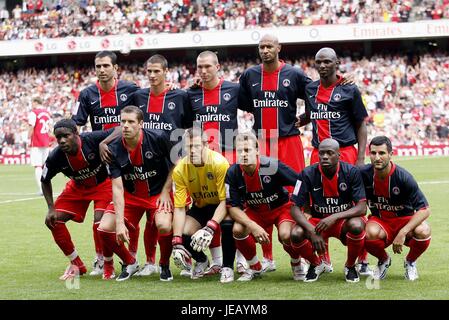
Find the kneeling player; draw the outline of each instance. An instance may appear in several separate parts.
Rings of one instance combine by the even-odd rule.
[[[358,169],[353,166],[339,160],[339,143],[333,139],[325,139],[319,146],[319,164],[315,164],[308,167],[301,173],[293,194],[293,199],[296,205],[292,209],[292,215],[298,225],[294,227],[291,237],[292,241],[299,249],[302,256],[310,261],[310,266],[304,281],[311,282],[318,280],[320,274],[326,271],[327,264],[323,262],[313,253],[314,249],[319,254],[323,254],[325,250],[325,242],[330,237],[338,238],[348,249],[347,259],[345,265],[345,277],[347,282],[359,282],[359,275],[355,267],[357,258],[364,245],[365,233],[365,227],[364,216],[366,212],[366,198],[361,175]],[[310,210],[311,217],[308,221],[304,214],[304,210]]]
[[[185,138],[186,156],[180,160],[173,171],[173,180],[175,188],[174,196],[175,204],[173,223],[173,255],[175,263],[183,270],[191,270],[191,278],[196,279],[203,277],[209,266],[209,260],[203,251],[209,247],[220,224],[222,232],[223,263],[220,280],[222,282],[230,282],[234,280],[233,266],[235,251],[235,246],[232,234],[233,221],[225,218],[227,213],[226,206],[225,179],[229,163],[222,155],[208,148],[208,138],[206,134],[201,132],[198,127],[194,126],[186,131]],[[191,209],[186,213],[186,206],[189,194],[193,202]],[[192,256],[196,263],[192,271],[191,269],[191,260]]]
[[[290,236],[294,223],[290,214],[291,205],[288,192],[283,186],[295,186],[297,173],[280,161],[265,156],[259,157],[257,137],[250,133],[236,135],[236,148],[239,162],[228,169],[226,180],[227,200],[231,217],[236,221],[234,225],[233,232],[237,247],[247,260],[249,267],[237,281],[249,281],[262,272],[262,266],[256,255],[256,241],[260,243],[269,243],[268,229],[276,225],[278,232],[279,241],[283,244],[284,249],[290,256],[294,280],[304,280],[305,275],[299,252],[291,246]]]
[[[384,249],[392,244],[394,253],[401,254],[403,245],[411,247],[404,263],[406,279],[413,281],[419,278],[415,261],[429,247],[431,236],[431,230],[426,220],[431,213],[426,199],[412,175],[404,169],[391,161],[393,151],[391,142],[386,136],[379,136],[372,139],[369,146],[371,164],[365,166],[362,170],[362,174],[371,215],[366,226],[366,236],[365,245],[368,252],[379,259],[377,269],[373,276],[378,279],[385,279],[388,268],[391,264],[391,259]]]
[[[54,127],[54,132],[58,145],[50,154],[47,159],[42,173],[41,182],[43,193],[48,206],[48,212],[45,223],[52,233],[55,241],[70,261],[70,265],[60,279],[64,280],[87,272],[86,268],[76,251],[65,223],[70,220],[80,223],[84,221],[85,215],[90,203],[94,200],[94,238],[97,253],[102,251],[100,241],[96,231],[104,211],[112,198],[111,183],[105,166],[101,161],[98,147],[100,142],[109,135],[110,131],[87,133],[79,135],[74,120],[64,119],[56,123]],[[60,171],[70,179],[54,204],[51,179]]]
[[[103,249],[105,261],[103,279],[114,279],[113,253],[117,254],[123,261],[122,271],[116,281],[123,281],[128,279],[139,270],[138,262],[122,242],[129,242],[131,231],[135,229],[143,215],[148,210],[154,218],[157,228],[161,234],[169,234],[171,230],[172,210],[170,169],[173,165],[170,160],[171,145],[168,136],[162,131],[156,130],[148,131],[142,129],[143,115],[141,110],[133,106],[127,106],[121,112],[121,121],[122,137],[115,139],[109,146],[113,159],[109,167],[110,174],[112,178],[113,204],[108,205],[98,229],[103,242]],[[160,281],[169,281],[173,279],[169,266],[169,261],[171,253],[171,237],[160,237],[166,241],[161,242],[161,268]]]

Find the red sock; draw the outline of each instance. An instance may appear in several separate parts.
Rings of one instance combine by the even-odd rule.
[[[73,242],[72,242],[70,234],[64,222],[56,221],[55,226],[51,231],[54,239],[56,243],[63,252],[65,256],[68,256],[72,254],[75,250],[75,248]]]
[[[97,256],[102,256],[103,254],[101,242],[97,229],[100,223],[101,222],[94,222],[93,225],[93,235],[95,247],[95,249]]]
[[[271,226],[266,229],[266,230],[268,233],[270,242],[267,244],[263,244],[261,245],[263,254],[263,257],[268,260],[273,260],[272,240],[272,238],[273,226]]]
[[[156,224],[153,220],[152,222],[147,220],[145,227],[144,234],[144,243],[147,262],[148,263],[155,264],[156,251],[159,234],[156,225]]]
[[[290,245],[283,243],[283,247],[285,251],[289,254],[292,259],[296,259],[295,260],[300,258],[300,254],[299,250],[291,245]]]
[[[209,247],[212,248],[220,247],[221,245],[221,228],[219,224],[218,227],[214,233],[214,235],[212,239],[211,243]]]
[[[251,267],[249,268],[256,271],[260,271],[262,270],[262,266],[260,262],[261,261],[257,261],[256,263],[248,265]]]
[[[238,239],[234,238],[236,247],[242,254],[245,258],[248,261],[252,259],[256,256],[256,244],[254,239],[252,235],[248,235],[246,238],[242,239]]]
[[[138,246],[140,231],[140,227],[138,223],[137,223],[135,228],[128,228],[130,241],[129,242],[128,249],[131,254],[135,257],[137,254]]]
[[[98,235],[101,242],[101,244],[103,251],[103,255],[105,258],[105,262],[107,258],[112,258],[114,253],[115,240],[115,234],[114,232],[107,232],[100,229],[98,229]],[[109,238],[113,237],[114,239]],[[112,236],[108,236],[111,235],[113,235]],[[111,241],[114,240],[113,242]]]
[[[169,265],[170,263],[170,259],[172,251],[172,241],[173,233],[171,232],[167,234],[160,235],[158,240],[160,248],[160,254],[159,265]]]
[[[98,230],[102,240],[103,248],[103,252],[104,256],[108,257],[112,256],[111,252],[112,252],[118,255],[126,265],[133,264],[136,260],[121,241],[119,245],[116,240],[116,232],[106,232],[102,230]]]
[[[361,251],[364,247],[365,239],[365,231],[363,230],[361,234],[355,235],[349,232],[346,235],[346,242],[348,249],[347,259],[345,265],[345,266],[349,267],[353,267],[355,265],[357,257],[359,256]]]
[[[363,247],[360,254],[359,254],[358,258],[358,262],[361,263],[367,263],[368,261],[368,253],[365,247]]]
[[[386,261],[388,259],[388,255],[386,251],[385,250],[385,241],[380,239],[371,240],[365,239],[365,247],[368,252],[369,253],[377,258],[382,262]]]
[[[78,266],[80,269],[85,268],[83,261],[81,260],[79,256],[77,256],[73,261],[72,259],[71,264],[74,265]]]
[[[408,243],[409,248],[410,246],[410,250],[406,258],[407,261],[412,262],[416,261],[425,251],[429,246],[430,245],[431,237],[430,237],[426,239],[420,239],[412,238]]]
[[[317,266],[321,263],[321,259],[315,254],[311,243],[308,239],[304,239],[301,243],[292,245],[300,254],[300,255],[311,263],[311,265]]]

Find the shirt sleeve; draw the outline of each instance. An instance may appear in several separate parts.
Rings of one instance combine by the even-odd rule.
[[[89,106],[86,100],[85,94],[83,90],[79,96],[74,108],[73,107],[72,114],[72,120],[74,120],[75,121],[77,125],[81,126],[86,124],[89,114]]]
[[[216,169],[216,179],[218,196],[220,201],[226,200],[226,193],[225,184],[226,174],[229,167],[229,166],[228,162],[224,161],[219,163],[218,162]]]
[[[187,202],[188,192],[186,184],[185,184],[179,169],[179,167],[175,167],[172,174],[173,183],[174,191],[174,206],[177,208],[181,208],[185,207]]]
[[[420,189],[415,179],[409,173],[406,177],[406,187],[407,191],[406,192],[409,196],[409,200],[415,211],[418,211],[426,208],[429,207],[428,201],[427,200],[423,193]]]
[[[309,180],[306,178],[301,174],[299,174],[296,181],[294,191],[293,191],[291,199],[298,207],[303,208],[308,203],[308,199],[310,190]]]
[[[121,176],[120,164],[117,162],[116,155],[117,152],[110,144],[111,152],[113,154],[113,158],[110,164],[106,164],[106,166],[109,176],[113,179],[117,178]]]
[[[352,191],[352,197],[355,202],[358,202],[362,200],[366,200],[366,195],[363,181],[362,176],[359,169],[355,167],[353,167],[352,169],[351,167],[350,179],[350,183]]]
[[[297,98],[299,98],[303,100],[307,100],[305,98],[305,89],[307,85],[308,84],[312,82],[312,81],[301,69],[294,67],[296,69],[297,81],[296,86],[297,84]]]
[[[353,94],[352,107],[352,115],[356,122],[363,122],[368,115],[367,111],[362,99],[360,92],[358,88],[354,86]]]
[[[182,119],[182,125],[184,129],[185,129],[189,128],[193,126],[193,112],[191,103],[188,95],[187,92],[183,92],[183,108],[184,113]]]
[[[276,161],[278,162],[277,176],[278,174],[280,184],[283,186],[295,186],[297,181],[298,173],[293,170],[292,168],[280,161]]]
[[[105,131],[94,131],[89,133],[89,138],[93,140],[96,144],[99,144],[114,131],[114,128],[111,128]]]
[[[239,80],[239,84],[240,84],[239,88],[238,103],[238,108],[244,111],[250,112],[254,112],[254,107],[251,98],[251,93],[248,89],[247,75],[248,73],[246,70],[241,76]]]
[[[232,207],[239,207],[243,210],[243,200],[240,196],[239,192],[238,191],[238,182],[236,178],[236,176],[232,167],[228,169],[226,176],[225,188],[226,188],[226,204]]]
[[[53,157],[49,156],[47,158],[42,170],[42,173],[40,181],[43,182],[47,183],[51,181],[53,177],[57,175],[60,171],[59,166],[55,165],[55,164],[52,160]]]
[[[175,143],[170,140],[170,135],[164,131],[161,132],[163,133],[157,137],[158,145],[163,154],[165,154],[169,164],[170,168],[173,167],[174,164],[171,158],[171,151],[174,144]]]

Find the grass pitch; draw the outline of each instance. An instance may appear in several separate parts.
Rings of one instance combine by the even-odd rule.
[[[160,300],[185,299],[193,300],[210,299],[261,299],[278,300],[297,299],[306,300],[329,299],[384,299],[388,300],[405,299],[449,299],[449,258],[447,246],[449,242],[447,202],[449,195],[449,157],[416,158],[397,158],[396,162],[412,172],[429,201],[432,212],[429,221],[432,228],[432,241],[430,247],[418,261],[420,279],[411,283],[404,279],[403,259],[406,255],[392,255],[393,262],[386,279],[376,284],[362,278],[358,284],[349,284],[344,281],[343,270],[346,250],[335,238],[330,241],[331,255],[334,266],[334,274],[324,274],[317,283],[296,282],[292,280],[288,256],[278,242],[274,242],[274,255],[278,267],[277,271],[266,274],[260,279],[247,283],[235,282],[223,285],[218,282],[218,277],[203,278],[195,281],[179,276],[179,270],[172,264],[175,280],[169,283],[160,282],[157,275],[143,278],[135,277],[126,282],[104,281],[99,277],[82,276],[78,282],[67,283],[57,279],[63,272],[68,262],[54,242],[51,234],[43,223],[47,210],[44,198],[36,196],[33,168],[29,166],[0,166],[0,226],[1,230],[0,253],[0,299],[66,299],[70,300],[117,299],[156,299]],[[67,224],[78,252],[90,270],[94,252],[92,233],[92,210],[87,214],[85,223],[79,224],[71,222]],[[60,174],[53,182],[55,192],[60,192],[66,180]],[[142,238],[143,223],[138,257],[141,264],[145,261]],[[376,264],[376,259],[370,255],[370,265]],[[118,258],[115,258],[116,270],[119,270]]]

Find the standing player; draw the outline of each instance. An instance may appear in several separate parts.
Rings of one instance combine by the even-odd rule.
[[[169,137],[172,132],[176,135],[172,139],[181,138],[183,130],[192,126],[192,121],[191,110],[187,93],[186,91],[177,89],[171,89],[166,82],[166,77],[168,70],[168,61],[161,55],[156,54],[150,57],[146,63],[146,69],[150,84],[150,88],[141,89],[135,92],[131,98],[131,104],[139,107],[143,113],[143,128],[150,130],[156,129],[166,131]],[[156,244],[158,241],[158,235],[156,224],[150,219],[150,215],[147,212],[147,219],[144,234],[144,242],[147,260],[144,267],[139,271],[138,275],[143,276],[148,276],[157,271],[157,267],[155,264]],[[130,244],[129,249],[134,256],[137,250],[139,234],[139,228],[137,225],[135,232],[130,232]],[[161,238],[159,241],[171,242],[171,235],[165,234],[166,238]],[[170,246],[162,245],[161,248],[167,248]],[[174,131],[180,128],[180,133]]]
[[[262,154],[277,158],[297,172],[301,172],[305,166],[303,148],[300,136],[300,131],[295,126],[297,110],[297,98],[305,99],[305,86],[312,81],[300,69],[292,66],[279,59],[279,54],[281,47],[277,38],[272,35],[265,35],[259,42],[259,54],[263,64],[246,69],[240,78],[239,106],[244,109],[254,114],[254,129],[263,143],[260,146]],[[263,245],[266,268],[269,272],[276,269],[272,254],[271,240],[269,246]],[[291,192],[293,188],[286,188]]]
[[[172,182],[170,172],[172,165],[170,158],[171,147],[168,135],[162,130],[143,130],[143,112],[135,106],[128,106],[121,110],[121,122],[122,136],[111,142],[109,146],[113,157],[109,169],[112,180],[113,202],[107,208],[98,229],[103,244],[104,264],[104,279],[110,279],[114,278],[113,253],[117,254],[123,261],[122,270],[116,281],[123,281],[129,279],[139,268],[136,258],[132,255],[122,242],[130,242],[130,230],[135,229],[144,213],[150,212],[150,221],[154,220],[158,230],[162,234],[171,234],[172,210],[171,190]],[[171,241],[162,241],[161,244],[160,281],[169,281],[173,280],[169,266],[171,251]]]
[[[356,85],[341,85],[344,79],[336,73],[340,62],[333,48],[321,48],[315,56],[315,66],[320,76],[319,80],[307,84],[305,91],[305,113],[300,116],[300,127],[312,121],[313,131],[313,137],[312,142],[313,148],[310,164],[319,163],[318,146],[324,139],[331,138],[337,141],[340,146],[340,160],[358,166],[364,166],[366,143],[367,145],[367,129],[365,121],[368,115],[362,100],[360,92]],[[368,267],[367,254],[365,249],[359,258],[359,270],[361,275],[369,275],[370,271]],[[330,264],[330,258],[326,249],[325,260]],[[358,149],[353,146],[357,143]]]
[[[429,204],[412,175],[407,171],[391,161],[393,151],[390,139],[384,136],[377,136],[370,142],[369,147],[371,164],[364,167],[362,173],[371,215],[366,226],[366,235],[365,246],[369,253],[378,258],[378,267],[374,274],[376,279],[384,279],[391,264],[391,259],[385,250],[389,245],[393,244],[393,252],[398,254],[402,253],[404,244],[411,248],[404,262],[405,278],[412,281],[418,279],[418,273],[416,265],[416,261],[429,246],[431,238],[431,229],[426,220],[430,215]]]
[[[311,157],[311,164],[319,162],[318,151],[318,145],[327,138],[331,138],[339,142],[341,156],[340,160],[354,165],[363,166],[365,158],[365,152],[367,141],[367,129],[365,120],[368,116],[367,112],[362,100],[360,92],[356,85],[342,85],[343,78],[337,74],[337,69],[340,62],[335,52],[332,48],[322,48],[317,53],[315,57],[315,66],[320,76],[320,80],[309,83],[306,87],[305,101],[306,109],[306,113],[300,116],[300,127],[312,121],[313,129],[313,135],[312,144],[314,148]],[[353,146],[357,143],[358,149]]]
[[[72,112],[72,118],[78,126],[85,126],[89,117],[92,131],[105,130],[120,125],[120,113],[121,109],[128,105],[131,96],[138,88],[135,84],[121,80],[117,80],[117,73],[118,69],[116,53],[109,51],[101,51],[96,54],[94,62],[96,75],[98,79],[96,84],[89,86],[81,91],[76,106]],[[97,250],[97,255],[93,263],[94,269],[90,275],[98,275],[103,274],[103,255],[101,251],[101,246],[98,235],[98,224],[94,223],[93,230],[94,239]]]
[[[259,155],[257,137],[250,133],[236,135],[236,148],[239,161],[228,169],[226,180],[227,200],[231,217],[235,220],[233,231],[237,247],[243,254],[247,260],[250,267],[237,281],[249,281],[262,272],[262,266],[256,255],[256,242],[265,243],[269,242],[269,235],[266,230],[274,225],[278,228],[278,237],[285,250],[290,256],[294,280],[304,280],[304,272],[298,250],[292,247],[290,241],[290,236],[294,222],[291,217],[290,212],[291,204],[288,192],[283,186],[295,186],[297,173],[280,161]]]
[[[235,150],[233,140],[238,128],[237,114],[238,108],[238,103],[239,85],[219,78],[218,74],[220,67],[217,55],[213,52],[209,51],[204,51],[199,54],[197,58],[197,71],[201,81],[201,86],[189,89],[188,92],[194,121],[200,124],[203,130],[209,138],[209,149],[221,153],[225,156],[229,163],[235,163]],[[229,242],[233,241],[232,232],[232,226],[233,222],[229,217],[222,222],[223,232],[218,228],[214,235],[214,238],[210,246],[213,262],[206,274],[211,275],[219,272],[222,264],[220,236],[225,241]],[[243,271],[244,260],[238,253],[237,258],[237,268]],[[229,249],[235,251],[235,249]]]
[[[76,106],[72,112],[72,119],[76,122],[78,126],[82,126],[86,124],[89,117],[92,131],[101,130],[105,130],[120,125],[120,113],[121,109],[128,105],[132,94],[139,89],[135,84],[125,81],[117,79],[118,66],[116,53],[109,51],[101,51],[96,54],[95,59],[95,71],[98,79],[96,84],[91,85],[81,91]]]
[[[304,257],[310,261],[310,266],[304,281],[311,282],[318,280],[321,273],[326,271],[327,265],[312,253],[314,249],[319,254],[323,254],[325,250],[325,241],[330,237],[335,237],[348,247],[347,259],[345,265],[345,277],[347,282],[359,282],[359,277],[356,267],[356,260],[364,245],[365,233],[365,227],[364,216],[366,212],[366,198],[362,178],[359,170],[355,167],[339,160],[340,155],[338,141],[329,138],[321,142],[319,146],[319,163],[309,166],[301,173],[293,194],[295,205],[292,209],[292,215],[297,224],[291,235],[292,242],[298,247]],[[308,221],[304,214],[305,211],[310,211],[311,217]]]
[[[184,270],[191,270],[191,256],[196,262],[191,274],[192,279],[203,277],[209,265],[209,261],[203,250],[208,248],[221,222],[224,236],[225,232],[224,224],[228,224],[228,220],[224,220],[227,213],[226,206],[225,179],[229,163],[220,153],[208,149],[208,136],[196,126],[186,131],[185,140],[186,156],[180,160],[173,171],[173,179],[175,190],[174,194],[173,241],[173,255],[176,264]],[[233,268],[235,252],[235,245],[231,233],[231,238],[223,236],[222,242],[223,252],[223,266],[220,281],[224,283],[233,281]],[[186,206],[189,195],[193,202],[191,209],[186,213]],[[232,273],[222,272],[230,269]],[[232,233],[232,220],[230,225]]]
[[[111,184],[105,166],[101,161],[98,149],[99,143],[109,135],[110,131],[103,131],[78,135],[76,124],[73,120],[63,119],[56,123],[54,127],[54,132],[58,145],[47,158],[41,179],[42,188],[48,207],[48,212],[45,222],[52,233],[56,243],[70,260],[70,264],[65,273],[60,279],[65,280],[79,274],[83,274],[87,272],[86,268],[76,251],[65,223],[70,220],[80,223],[84,221],[85,215],[90,203],[94,201],[94,221],[99,221],[104,211],[112,198]],[[60,172],[64,173],[70,180],[54,204],[51,179]]]
[[[32,110],[28,116],[28,122],[30,126],[28,137],[30,142],[30,158],[31,164],[35,169],[35,179],[39,189],[38,194],[43,195],[40,181],[42,173],[42,168],[49,153],[50,137],[50,130],[52,123],[52,119],[49,113],[42,105],[42,100],[38,97],[34,97],[32,100]]]

